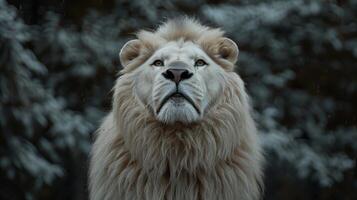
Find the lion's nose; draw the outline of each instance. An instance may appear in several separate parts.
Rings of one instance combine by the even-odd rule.
[[[192,73],[187,70],[181,69],[169,69],[162,73],[162,74],[165,78],[170,80],[176,83],[177,85],[180,81],[188,79],[192,77],[193,73]]]

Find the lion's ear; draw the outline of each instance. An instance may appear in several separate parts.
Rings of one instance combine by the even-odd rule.
[[[232,40],[228,38],[224,37],[225,38],[220,39],[218,46],[218,52],[220,57],[234,64],[237,62],[238,58],[239,50],[237,44]]]
[[[121,63],[124,68],[136,58],[139,57],[142,44],[141,44],[140,40],[136,39],[135,39],[127,42],[122,48],[119,54],[120,60]]]

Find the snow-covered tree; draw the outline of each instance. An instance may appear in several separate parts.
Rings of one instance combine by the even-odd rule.
[[[66,109],[66,98],[53,96],[55,88],[47,87],[49,71],[47,67],[40,62],[29,47],[33,38],[30,27],[26,26],[16,13],[16,9],[0,0],[0,103],[0,178],[1,183],[0,192],[0,199],[34,199],[41,196],[47,186],[55,185],[59,179],[65,175],[65,163],[76,158],[67,155],[88,152],[89,146],[89,133],[93,130],[93,126],[81,115],[72,110]]]

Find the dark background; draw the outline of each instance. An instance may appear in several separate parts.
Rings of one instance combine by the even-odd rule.
[[[137,30],[154,28],[167,19],[184,14],[198,18],[205,24],[223,28],[238,44],[240,51],[237,71],[245,81],[255,109],[254,116],[259,126],[267,157],[265,200],[348,200],[357,199],[356,159],[357,145],[357,0],[239,0],[235,1],[207,0],[192,1],[188,0],[76,0],[0,0],[0,200],[34,199],[38,200],[51,199],[87,200],[87,178],[88,156],[92,141],[92,136],[101,119],[111,108],[111,90],[120,68],[118,53],[121,47]]]

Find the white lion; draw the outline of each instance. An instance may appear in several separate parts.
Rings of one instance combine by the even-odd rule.
[[[220,29],[206,27],[189,18],[168,21],[153,32],[143,30],[137,34],[138,39],[127,42],[120,52],[120,60],[123,66],[123,71],[114,88],[113,110],[105,119],[98,132],[92,152],[90,168],[90,200],[228,200],[255,200],[260,199],[263,187],[262,178],[262,169],[263,159],[255,125],[250,113],[250,107],[243,81],[233,70],[238,56],[238,47],[233,41],[225,37]]]

